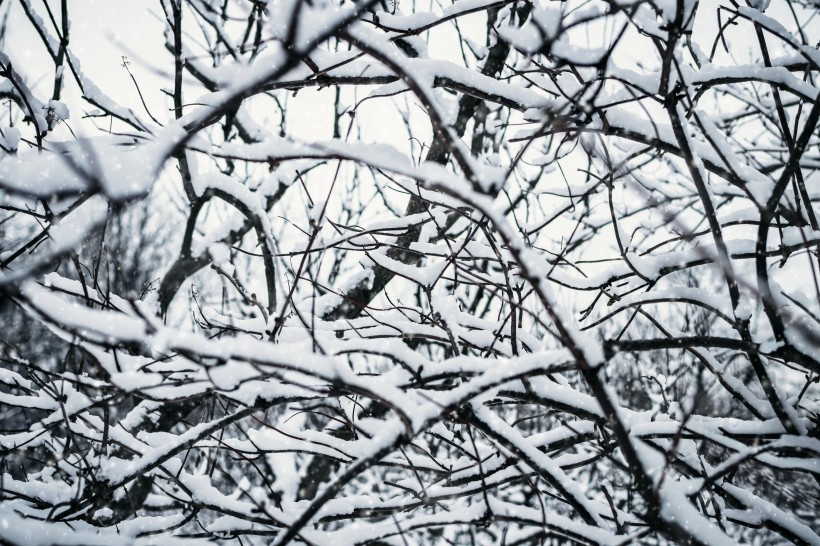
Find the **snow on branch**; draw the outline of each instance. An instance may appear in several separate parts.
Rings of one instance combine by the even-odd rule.
[[[109,544],[374,545],[820,544],[820,185],[820,64],[816,2],[621,0],[403,2],[166,0],[116,8],[53,0],[0,3],[0,476],[0,544],[57,546]]]

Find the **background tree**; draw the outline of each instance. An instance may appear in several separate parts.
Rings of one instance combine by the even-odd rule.
[[[2,314],[0,542],[11,544],[528,544],[818,544],[820,323],[818,172],[820,167],[819,18],[813,1],[579,0],[534,3],[517,0],[459,0],[450,4],[313,1],[163,0],[146,5],[161,21],[164,50],[121,58],[129,88],[89,76],[71,30],[92,11],[63,0],[0,1],[0,91],[9,113],[0,120],[0,310]],[[111,19],[113,33],[135,21]]]

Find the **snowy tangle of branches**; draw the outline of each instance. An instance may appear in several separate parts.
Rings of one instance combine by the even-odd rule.
[[[306,545],[820,544],[820,232],[817,205],[820,200],[820,21],[815,0],[568,0],[342,1],[336,0],[155,0],[144,7],[164,24],[160,54],[134,57],[106,70],[128,76],[128,88],[91,75],[71,28],[91,11],[66,0],[0,1],[0,323],[0,545],[169,544]],[[125,17],[105,22],[114,30],[134,23]]]

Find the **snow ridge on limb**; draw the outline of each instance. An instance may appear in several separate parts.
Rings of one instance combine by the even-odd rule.
[[[26,3],[9,14],[0,60],[0,95],[10,100],[0,122],[0,450],[0,520],[0,542],[26,543],[393,544],[817,544],[820,329],[817,200],[817,58],[807,2],[749,6],[659,0],[535,2],[459,0],[441,8],[392,2],[163,0],[156,37],[162,53],[122,64],[129,94],[104,77],[88,79],[92,66],[70,24],[84,14],[66,2]],[[28,27],[44,62],[20,63],[15,31]]]

